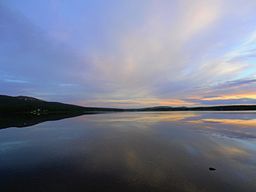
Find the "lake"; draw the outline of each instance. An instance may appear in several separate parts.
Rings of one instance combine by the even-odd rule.
[[[0,192],[17,191],[35,192],[96,191],[171,191],[198,192],[227,191],[256,192],[256,112],[137,112],[125,112],[123,113],[113,113],[86,115],[55,121],[50,121],[23,128],[9,128],[0,130]]]

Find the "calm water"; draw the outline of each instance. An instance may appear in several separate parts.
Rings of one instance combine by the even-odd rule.
[[[250,112],[237,113],[221,112],[158,112],[156,113],[122,113],[87,115],[58,121],[46,122],[29,127],[21,128],[10,128],[0,130],[0,192],[17,191],[49,192],[82,191],[203,191],[227,191],[256,192],[256,113]],[[217,169],[210,172],[209,167]]]

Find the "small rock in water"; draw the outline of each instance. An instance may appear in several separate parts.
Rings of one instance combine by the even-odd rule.
[[[212,167],[210,167],[209,170],[211,171],[215,171],[216,169]]]

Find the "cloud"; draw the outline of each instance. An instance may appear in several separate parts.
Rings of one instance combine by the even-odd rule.
[[[129,108],[136,107],[140,107],[145,106],[143,107],[158,106],[191,106],[196,104],[196,103],[191,101],[179,99],[161,99],[155,98],[149,97],[151,98],[143,98],[145,97],[141,98],[123,99],[97,99],[87,100],[85,101],[83,100],[79,102],[80,105],[93,106],[103,106],[101,105],[112,107],[120,107]]]
[[[175,99],[178,97],[186,97],[191,95],[197,87],[203,86],[210,87],[220,82],[232,81],[242,75],[242,73],[252,69],[252,64],[237,58],[243,47],[247,47],[253,43],[253,37],[249,42],[248,37],[251,33],[241,35],[240,29],[233,33],[231,39],[225,39],[219,35],[227,30],[224,25],[229,22],[236,22],[241,25],[243,22],[233,11],[227,12],[225,8],[231,6],[233,10],[239,8],[229,2],[215,1],[204,1],[204,3],[197,1],[192,3],[185,1],[180,1],[177,6],[177,11],[171,13],[167,12],[168,3],[161,1],[148,9],[149,14],[145,14],[143,25],[138,26],[130,31],[125,31],[122,38],[118,41],[117,48],[113,54],[101,55],[95,56],[95,71],[101,75],[103,85],[109,86],[111,91],[118,92],[121,98],[127,97],[127,94],[139,97],[150,95],[153,97]],[[238,48],[229,47],[231,41],[233,45],[237,44]],[[233,30],[237,27],[232,26]]]
[[[252,85],[252,84],[256,84],[256,79],[237,79],[239,80],[228,81],[215,86],[214,88],[217,89],[224,89],[237,88],[235,87],[241,88],[241,86]]]
[[[155,88],[158,84],[167,83],[171,86],[172,82],[178,81],[184,77],[183,71],[191,64],[188,58],[191,54],[186,55],[184,51],[187,45],[194,36],[199,35],[218,19],[219,16],[218,3],[203,2],[187,3],[183,1],[178,4],[178,8],[180,12],[171,14],[166,9],[166,14],[158,11],[164,9],[171,3],[166,2],[156,3],[156,5],[147,9],[149,10],[145,14],[143,25],[141,25],[124,32],[122,37],[118,40],[117,48],[113,54],[104,55],[96,54],[94,62],[96,72],[101,74],[102,81],[108,82],[112,85],[115,84],[118,88],[118,92],[127,90],[132,94],[137,94],[143,90],[142,94],[153,94]]]
[[[89,64],[87,63],[86,58],[80,56],[73,51],[68,45],[50,37],[44,30],[37,25],[32,23],[29,19],[19,12],[6,6],[0,4],[0,42],[1,40],[0,48],[1,86],[3,92],[11,94],[15,93],[20,94],[43,97],[48,99],[52,98],[52,92],[57,92],[69,98],[72,93],[77,95],[78,89],[73,86],[66,86],[66,90],[63,90],[58,84],[64,85],[63,81],[68,82],[73,85],[78,84],[81,79],[85,79],[89,71],[88,68]],[[82,92],[91,88],[89,82],[83,82],[84,89],[80,88],[81,93]],[[10,83],[23,84],[14,88],[8,87]],[[44,93],[41,95],[38,93]]]
[[[206,100],[206,99],[198,101],[199,104],[204,105],[232,105],[247,104],[251,105],[252,104],[256,104],[256,99],[248,98],[231,99],[223,99],[219,98],[219,99]]]
[[[28,81],[16,79],[4,79],[4,82],[11,83],[16,83],[23,84],[30,83]]]
[[[11,93],[20,93],[70,102],[101,106],[110,106],[190,105],[217,103],[240,102],[245,103],[254,102],[251,97],[256,75],[255,60],[256,40],[255,15],[256,3],[252,1],[245,1],[239,0],[235,3],[230,0],[223,1],[219,0],[191,1],[184,0],[174,1],[132,1],[102,3],[101,7],[96,3],[64,3],[45,4],[41,7],[30,5],[32,9],[28,12],[28,7],[17,3],[12,4],[7,2],[0,5],[0,70],[9,76],[1,76],[1,88],[5,91]],[[3,79],[8,79],[19,84],[8,88],[9,82]],[[242,95],[249,94],[249,96],[234,98],[229,95]],[[37,14],[37,11],[44,14],[49,9],[48,16]],[[32,83],[20,82],[24,80]],[[59,97],[52,92],[59,93]]]

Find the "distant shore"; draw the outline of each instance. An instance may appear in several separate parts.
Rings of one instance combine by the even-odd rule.
[[[31,97],[24,96],[20,96],[14,97],[12,96],[0,95],[0,114],[29,114],[39,116],[37,115],[58,114],[81,114],[92,113],[115,112],[132,112],[155,111],[252,111],[256,110],[256,105],[235,105],[213,106],[186,107],[157,106],[155,107],[137,108],[128,109],[116,108],[90,107],[86,107],[68,104],[57,102],[50,102]]]

